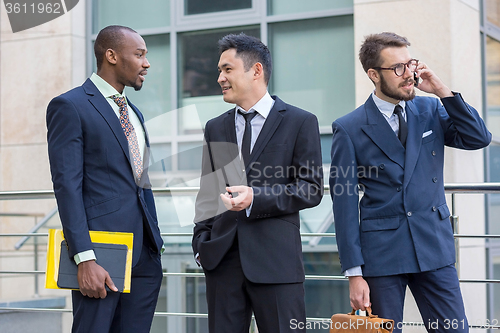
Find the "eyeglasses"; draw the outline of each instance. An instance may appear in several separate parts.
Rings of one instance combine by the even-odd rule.
[[[404,75],[407,67],[411,72],[415,72],[419,61],[416,59],[412,59],[405,63],[399,63],[394,66],[394,67],[385,68],[381,67],[372,67],[373,69],[380,70],[393,70],[396,76],[400,77],[400,76]]]

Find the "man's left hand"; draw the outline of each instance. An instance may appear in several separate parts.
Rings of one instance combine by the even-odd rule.
[[[235,211],[239,211],[243,210],[247,208],[252,204],[253,198],[253,189],[250,187],[242,185],[238,186],[226,187],[227,192],[223,194],[220,194],[221,199],[228,210]],[[233,196],[233,193],[238,193],[238,196]]]
[[[421,80],[417,87],[419,89],[425,92],[433,94],[440,98],[450,97],[454,96],[452,92],[441,80],[425,63],[419,63],[417,67],[417,75]]]

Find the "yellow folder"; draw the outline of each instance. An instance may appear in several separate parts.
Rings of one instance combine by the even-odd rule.
[[[92,243],[113,244],[121,244],[126,245],[128,249],[127,251],[125,269],[125,275],[123,293],[130,293],[131,277],[133,242],[133,234],[131,233],[95,231],[89,231]],[[49,229],[49,236],[47,250],[46,286],[44,287],[51,289],[63,289],[58,286],[59,267],[61,252],[61,244],[64,239],[63,231],[59,229]]]

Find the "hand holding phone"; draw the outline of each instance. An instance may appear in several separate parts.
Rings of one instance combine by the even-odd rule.
[[[414,77],[414,82],[415,80],[414,86],[417,87],[419,83],[419,78],[417,77],[417,73],[416,71],[413,73]]]

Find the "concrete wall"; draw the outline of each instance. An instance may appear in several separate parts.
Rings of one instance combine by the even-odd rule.
[[[52,189],[47,152],[45,116],[47,105],[52,98],[82,83],[86,77],[85,66],[85,21],[86,1],[82,0],[72,11],[54,20],[25,31],[12,33],[4,4],[0,4],[0,191]],[[27,232],[43,216],[55,206],[55,200],[6,201],[0,202],[0,213],[34,213],[39,217],[0,217],[0,233]],[[34,270],[33,245],[27,245],[18,251],[14,250],[14,244],[19,240],[18,236],[0,239],[0,270],[9,271],[19,270],[24,271]],[[0,300],[20,300],[34,297],[34,276],[22,275],[0,275]],[[44,290],[44,276],[39,277],[40,296],[57,295],[70,295],[67,291]],[[17,318],[18,322],[27,324],[26,317],[33,318],[44,314],[27,314],[10,315],[11,321]],[[40,269],[45,270],[45,247],[41,247]],[[61,322],[61,315],[48,315],[46,320],[52,321],[54,316]],[[23,330],[19,325],[17,331],[35,331],[29,329]],[[6,315],[2,315],[0,321],[4,321]],[[0,331],[7,332],[3,326]],[[70,331],[68,327],[63,331]]]

